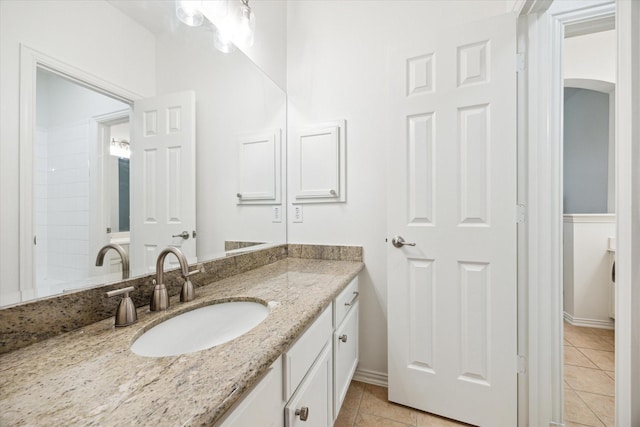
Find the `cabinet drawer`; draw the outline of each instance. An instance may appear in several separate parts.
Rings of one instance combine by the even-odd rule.
[[[285,413],[286,427],[330,427],[333,425],[332,402],[331,398],[333,385],[332,382],[332,347],[330,341],[322,351],[309,373],[285,408]],[[306,421],[302,419],[301,415],[296,415],[296,410],[307,413]]]
[[[358,363],[359,355],[358,346],[359,308],[359,303],[356,302],[341,325],[334,333],[333,343],[334,359],[334,417],[338,414],[347,392]]]
[[[337,329],[345,317],[359,297],[358,277],[355,277],[339,295],[335,298],[333,327]]]
[[[282,399],[282,378],[283,374],[282,357],[279,357],[272,365],[264,376],[247,395],[234,405],[227,413],[228,415],[215,425],[219,427],[262,426],[269,427],[283,427],[284,423],[282,412],[285,403]]]
[[[285,401],[288,400],[295,391],[313,364],[322,349],[331,337],[333,329],[331,323],[332,306],[330,304],[307,330],[286,353],[284,359],[284,383]]]

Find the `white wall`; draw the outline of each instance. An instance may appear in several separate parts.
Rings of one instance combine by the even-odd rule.
[[[616,30],[610,30],[596,33],[573,37],[565,39],[565,44],[563,53],[564,57],[564,79],[592,79],[615,83],[616,79]]]
[[[615,215],[607,214],[603,215],[564,215],[563,233],[564,246],[563,293],[563,309],[565,318],[574,324],[582,326],[613,328],[613,323],[609,316],[611,264],[610,265],[609,239],[615,236],[616,230]]]
[[[347,200],[346,204],[304,205],[303,223],[289,223],[288,240],[293,243],[338,244],[363,244],[366,267],[361,277],[360,369],[386,374],[387,370],[387,331],[386,307],[388,290],[386,273],[386,230],[386,156],[388,135],[387,120],[388,57],[392,49],[418,44],[427,32],[504,13],[506,8],[505,1],[335,1],[289,1],[287,13],[287,90],[289,101],[289,131],[304,124],[341,119],[347,119]]]
[[[242,49],[247,56],[256,64],[282,89],[286,91],[287,65],[287,0],[257,0],[249,3],[256,17],[256,28],[255,41],[253,46]]]
[[[17,291],[19,283],[19,226],[20,216],[19,181],[19,73],[20,43],[42,52],[143,96],[152,96],[155,91],[155,39],[150,33],[104,1],[25,1],[1,0],[0,8],[0,94],[0,183],[0,233],[2,244],[0,248],[0,286],[1,304],[9,303],[4,296]]]
[[[609,95],[604,93],[585,89],[565,88],[563,154],[563,178],[564,190],[563,195],[564,213],[608,213],[609,143]]]

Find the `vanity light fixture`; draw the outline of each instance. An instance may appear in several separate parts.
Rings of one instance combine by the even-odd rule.
[[[190,26],[198,26],[203,24],[205,18],[214,26],[213,40],[215,48],[221,52],[228,53],[235,51],[237,47],[248,47],[254,45],[255,31],[255,15],[249,5],[249,0],[237,0],[241,5],[232,13],[230,9],[230,0],[176,0],[176,13],[180,21]]]
[[[131,154],[129,141],[123,140],[117,140],[113,137],[110,142],[109,153],[111,156],[115,156],[121,158],[129,159]]]
[[[234,43],[242,47],[248,47],[254,45],[255,27],[255,15],[249,5],[249,0],[241,0],[242,4],[240,8],[239,18],[234,39]]]
[[[214,32],[213,43],[215,48],[221,52],[226,53],[231,53],[236,50],[236,46],[233,42],[231,36],[231,31],[222,26],[220,27],[215,27]]]

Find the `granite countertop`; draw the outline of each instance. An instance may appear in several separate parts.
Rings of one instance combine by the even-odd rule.
[[[114,328],[113,317],[85,327],[0,356],[0,425],[144,425],[175,426],[210,425],[217,421],[238,399],[243,393],[259,380],[273,362],[281,355],[364,266],[361,262],[289,258],[198,288],[196,301],[181,303],[172,297],[170,309],[165,312],[148,312],[148,306],[138,309],[138,322],[130,327]],[[237,339],[210,349],[178,356],[155,358],[142,357],[131,352],[129,346],[140,334],[163,320],[194,308],[228,300],[252,300],[267,304],[271,312],[262,323]]]

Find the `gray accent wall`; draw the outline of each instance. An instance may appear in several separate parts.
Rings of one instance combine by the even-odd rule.
[[[609,94],[585,89],[571,88],[565,88],[564,95],[564,194],[563,199],[564,213],[607,213],[608,183],[609,134]]]

